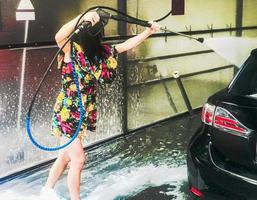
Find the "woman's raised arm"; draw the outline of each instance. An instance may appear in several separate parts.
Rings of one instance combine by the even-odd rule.
[[[60,30],[56,33],[55,38],[56,41],[58,46],[61,47],[67,40],[67,39],[72,32],[74,31],[75,27],[76,24],[78,20],[81,16],[82,15],[78,15],[78,16],[62,26]],[[92,26],[94,26],[100,19],[99,15],[95,12],[88,12],[88,13],[84,15],[84,17],[80,20],[79,24],[83,22],[83,21],[87,21],[91,22]],[[64,53],[70,50],[70,45],[65,45],[67,46],[63,49]]]
[[[116,49],[118,53],[121,53],[131,49],[137,46],[150,36],[152,34],[160,30],[160,25],[158,23],[154,22],[149,22],[153,25],[149,28],[146,28],[146,30],[139,34],[129,39],[122,43],[115,45],[115,49]]]

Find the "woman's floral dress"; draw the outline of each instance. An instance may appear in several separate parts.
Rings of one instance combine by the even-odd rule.
[[[97,92],[97,85],[102,85],[106,83],[111,83],[114,79],[116,75],[117,65],[116,59],[117,55],[114,45],[103,45],[105,50],[105,55],[106,59],[102,60],[98,60],[99,64],[97,65],[91,65],[84,54],[80,45],[74,42],[72,47],[76,57],[79,62],[75,64],[75,70],[78,77],[79,84],[81,92],[82,100],[84,108],[84,117],[81,129],[78,136],[81,139],[85,138],[86,130],[95,131],[96,127],[97,113],[97,106],[96,102]],[[58,96],[55,104],[54,109],[52,120],[52,134],[58,137],[63,135],[67,137],[72,137],[76,130],[79,123],[80,117],[79,99],[77,93],[76,85],[73,78],[72,67],[72,62],[67,63],[63,62],[61,67],[62,83],[62,89]]]

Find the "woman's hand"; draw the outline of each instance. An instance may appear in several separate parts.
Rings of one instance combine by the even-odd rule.
[[[83,17],[83,21],[86,21],[91,22],[92,26],[93,26],[98,22],[100,21],[100,17],[97,12],[93,11],[94,12],[89,12],[84,15]]]
[[[147,28],[147,31],[151,34],[153,34],[159,31],[161,27],[158,23],[153,21],[149,21],[149,24],[151,24],[151,27]]]

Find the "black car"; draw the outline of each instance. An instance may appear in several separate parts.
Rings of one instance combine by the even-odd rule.
[[[257,200],[257,142],[257,49],[255,49],[240,69],[229,85],[228,87],[208,98],[207,102],[203,107],[201,115],[202,121],[202,125],[196,132],[191,139],[188,146],[187,162],[189,186],[193,199],[212,199],[219,200],[223,199],[234,200]]]

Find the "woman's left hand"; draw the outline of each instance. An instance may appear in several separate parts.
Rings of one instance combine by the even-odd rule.
[[[159,31],[161,27],[158,23],[153,21],[149,21],[149,25],[150,23],[151,25],[152,26],[146,29],[148,30],[150,34],[153,34]]]

